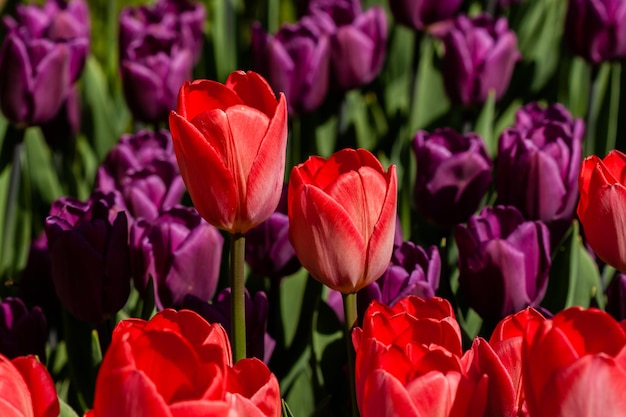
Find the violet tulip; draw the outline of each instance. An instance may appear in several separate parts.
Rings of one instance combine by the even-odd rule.
[[[537,103],[530,103],[518,110],[515,124],[502,133],[499,142],[496,170],[496,187],[499,203],[516,206],[527,219],[540,220],[548,224],[558,221],[562,221],[568,224],[573,218],[578,198],[578,175],[580,171],[584,125],[581,119],[574,119],[566,108],[559,104],[554,104],[544,108]]]
[[[39,307],[35,307],[29,310],[21,299],[17,298],[10,297],[3,299],[0,303],[0,353],[10,359],[20,356],[25,356],[31,354],[38,355],[41,361],[45,362],[45,347],[48,335],[47,333],[46,318],[43,312]]]
[[[443,227],[449,227],[466,221],[478,208],[492,181],[492,163],[481,137],[473,133],[462,135],[449,128],[435,130],[432,134],[420,130],[413,139],[413,149],[417,163],[417,175],[415,183],[415,197],[416,205],[421,214],[433,223]]]
[[[454,233],[458,251],[460,292],[470,306],[486,321],[495,323],[507,315],[514,313],[528,306],[539,306],[547,288],[548,273],[551,266],[549,232],[547,227],[539,221],[526,221],[516,208],[509,206],[486,207],[477,215],[471,217],[466,225],[458,225]]]
[[[219,276],[223,243],[223,238],[217,229],[210,225],[200,217],[194,209],[181,206],[176,206],[165,212],[151,222],[141,218],[133,224],[130,235],[131,247],[131,258],[135,285],[141,293],[145,293],[150,276],[153,280],[155,304],[159,310],[171,307],[179,307],[187,294],[206,301],[212,299],[216,289]]]
[[[583,57],[593,64],[598,64],[604,61],[613,60],[623,60],[626,56],[626,2],[619,0],[569,0],[565,26],[564,40],[568,43],[574,53]]]
[[[480,105],[486,101],[490,90],[494,90],[496,99],[500,99],[508,88],[515,65],[521,56],[517,46],[517,38],[514,32],[509,29],[507,20],[503,17],[494,19],[487,15],[481,15],[471,18],[463,15],[457,17],[452,25],[446,32],[443,38],[445,50],[442,60],[442,66],[444,85],[449,98],[456,104],[467,106]]]
[[[89,15],[87,5],[83,0],[74,0],[67,2],[49,0],[41,7],[34,5],[17,5],[17,19],[5,17],[4,22],[8,32],[0,50],[0,107],[5,116],[12,122],[19,125],[40,125],[53,119],[68,96],[71,86],[81,73],[89,47]]]
[[[332,18],[335,26],[331,33],[331,59],[335,84],[344,91],[359,87],[372,81],[378,74],[382,67],[386,53],[386,46],[388,31],[385,12],[379,5],[362,12],[360,0],[314,0],[308,5],[311,15],[321,14]]]
[[[70,198],[64,199],[62,206],[56,213],[47,217],[45,227],[51,257],[52,275],[57,295],[66,309],[79,320],[97,324],[109,318],[123,307],[130,293],[130,263],[128,243],[128,226],[125,212],[119,211],[105,198],[110,196],[96,194],[87,203]]]
[[[275,35],[267,34],[258,23],[252,27],[252,56],[255,67],[268,81],[276,93],[283,92],[287,99],[290,114],[296,114],[309,112],[318,108],[325,99],[328,88],[330,69],[330,42],[328,32],[332,31],[334,24],[325,14],[319,14],[304,17],[296,23],[283,25]]]
[[[389,5],[394,17],[397,22],[414,29],[423,30],[429,25],[452,18],[457,12],[461,5],[462,0],[389,0]]]

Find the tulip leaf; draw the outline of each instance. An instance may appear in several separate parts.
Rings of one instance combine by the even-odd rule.
[[[411,75],[414,71],[414,54],[420,53],[415,47],[418,32],[396,24],[391,31],[389,50],[385,64],[384,73],[380,75],[384,85],[384,91],[385,109],[386,113],[393,116],[398,113],[404,114],[409,107],[411,86]]]
[[[294,417],[294,415],[290,409],[286,401],[283,398],[282,403],[282,417]]]
[[[558,101],[564,104],[570,111],[574,117],[585,117],[588,109],[589,94],[591,86],[590,82],[591,74],[591,69],[584,59],[576,56],[571,59],[564,67],[568,69],[568,73],[564,74],[563,78],[568,81],[559,87]]]
[[[74,409],[73,409],[65,402],[60,398],[59,397],[60,412],[59,417],[78,417],[78,415]]]
[[[476,122],[474,131],[480,136],[481,136],[486,146],[488,154],[494,159],[497,153],[497,138],[494,133],[495,109],[495,90],[490,90],[487,101],[485,102]]]

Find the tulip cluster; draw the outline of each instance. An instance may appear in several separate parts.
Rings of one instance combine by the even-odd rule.
[[[624,415],[624,400],[620,387],[626,376],[624,361],[626,333],[623,327],[606,313],[596,309],[569,308],[548,319],[530,308],[503,319],[496,327],[489,341],[477,336],[469,350],[462,352],[460,330],[452,309],[446,300],[435,298],[425,301],[416,297],[407,297],[391,308],[375,302],[367,310],[362,327],[353,332],[353,342],[356,352],[357,401],[362,416],[396,416],[455,415],[478,416],[523,415],[532,417],[549,416]]]

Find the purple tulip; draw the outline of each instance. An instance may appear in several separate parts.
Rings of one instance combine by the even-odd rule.
[[[415,183],[415,199],[418,210],[430,221],[442,227],[449,227],[466,221],[477,209],[492,181],[492,162],[488,155],[482,138],[473,133],[462,135],[449,128],[435,130],[432,134],[420,130],[413,139],[413,149],[417,163],[417,175]]]
[[[255,293],[252,298],[246,289],[245,296],[246,346],[248,357],[256,357],[268,364],[275,346],[275,342],[267,332],[267,325],[269,306],[266,295],[261,291]],[[210,323],[220,323],[231,338],[231,293],[230,288],[227,288],[219,293],[216,301],[210,304],[191,296],[186,297],[183,307],[195,311],[203,317]]]
[[[584,133],[584,125],[581,119],[574,119],[562,105],[554,104],[544,108],[536,103],[530,103],[517,111],[515,125],[503,132],[500,138],[496,170],[496,186],[499,203],[516,206],[527,219],[540,220],[548,224],[558,221],[562,221],[568,224],[572,220],[578,198],[578,179],[582,155],[582,141]]]
[[[46,319],[42,311],[38,306],[29,311],[24,303],[21,299],[9,297],[0,302],[0,353],[11,359],[19,356],[23,356],[31,354],[38,355],[41,361],[45,363],[45,347],[47,339],[47,332]]]
[[[323,15],[330,17],[333,21],[335,26],[331,33],[331,59],[335,84],[344,91],[359,87],[372,81],[378,74],[382,67],[386,53],[387,29],[387,22],[384,10],[379,5],[362,12],[360,0],[313,0],[309,5],[310,14],[314,16]]]
[[[4,22],[8,32],[0,50],[0,107],[5,116],[12,122],[19,125],[40,125],[49,121],[57,114],[68,95],[71,86],[81,73],[89,47],[89,15],[86,3],[82,0],[74,0],[67,2],[49,0],[41,7],[34,5],[17,5],[17,21],[11,17],[5,17]]]
[[[454,233],[458,250],[460,294],[475,311],[486,321],[494,324],[507,315],[512,314],[528,306],[536,307],[542,299],[547,288],[548,274],[551,265],[549,235],[548,229],[543,223],[536,221],[525,221],[521,213],[514,207],[508,206],[484,207],[479,215],[472,216],[466,225],[457,225]]]
[[[135,285],[141,294],[145,293],[149,278],[153,279],[155,303],[159,310],[171,307],[180,307],[186,295],[191,295],[199,299],[207,301],[213,298],[217,286],[220,270],[223,239],[218,230],[204,221],[193,208],[177,206],[165,212],[152,222],[140,218],[132,227],[130,236],[131,248],[131,258]]]
[[[87,322],[97,324],[109,318],[123,307],[129,295],[130,289],[130,263],[128,243],[128,226],[125,212],[116,210],[105,197],[111,196],[95,194],[88,202],[83,202],[67,197],[60,202],[64,205],[57,210],[53,207],[54,214],[47,217],[45,227],[51,257],[52,275],[57,295],[66,309],[78,319]]]
[[[490,90],[494,90],[496,99],[501,98],[508,88],[516,62],[520,59],[521,55],[517,46],[517,39],[515,33],[508,28],[507,20],[501,17],[495,20],[487,15],[482,15],[472,18],[463,15],[457,17],[443,36],[445,50],[442,60],[442,74],[446,91],[450,99],[456,104],[467,106],[480,105],[486,101]]]
[[[255,24],[252,29],[252,47],[253,61],[257,71],[264,75],[275,91],[285,93],[291,114],[304,113],[317,109],[325,99],[328,88],[330,61],[330,43],[328,33],[332,31],[334,24],[325,14],[319,14],[312,16],[305,16],[295,24],[284,24],[276,35],[272,35],[265,33],[259,24]]]
[[[181,49],[190,50],[194,64],[201,55],[204,36],[203,29],[205,18],[205,9],[201,3],[191,2],[184,0],[158,0],[154,5],[150,6],[133,8],[128,6],[121,11],[119,22],[119,48],[122,54],[126,53],[132,43],[143,44],[145,39],[151,38],[163,41],[176,41]]]
[[[152,221],[162,212],[180,203],[181,198],[184,193],[184,183],[178,169],[172,147],[171,137],[168,131],[162,130],[158,132],[144,130],[135,134],[122,136],[118,144],[113,147],[98,170],[96,178],[96,188],[105,192],[116,190],[120,192],[124,199],[124,205],[133,219],[142,217]]]
[[[413,29],[422,30],[427,26],[436,23],[450,19],[456,14],[461,5],[462,0],[389,0],[389,5],[395,19],[400,23]]]
[[[574,53],[583,57],[594,64],[610,60],[622,60],[626,58],[626,2],[622,0],[569,0],[566,18],[564,38]]]
[[[606,311],[609,313],[619,321],[626,319],[626,274],[622,273],[618,273],[613,278],[606,291],[607,299]]]

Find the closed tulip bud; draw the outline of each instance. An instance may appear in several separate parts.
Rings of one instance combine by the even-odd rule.
[[[335,84],[342,90],[346,91],[369,83],[377,76],[382,67],[386,53],[386,45],[388,32],[386,16],[381,6],[374,6],[363,13],[360,0],[313,0],[309,5],[309,9],[312,15],[322,14],[332,18],[335,27],[331,30],[331,59]]]
[[[544,108],[536,103],[531,103],[518,110],[515,125],[502,133],[499,143],[496,171],[496,185],[499,203],[516,206],[527,219],[540,220],[550,225],[556,222],[564,222],[568,226],[574,215],[575,206],[578,199],[577,182],[582,154],[582,142],[584,131],[584,125],[581,119],[574,119],[562,105],[556,104]]]
[[[0,302],[0,354],[4,355],[10,359],[20,356],[25,356],[30,354],[37,355],[41,361],[46,361],[45,349],[47,338],[47,330],[46,319],[42,311],[39,307],[35,307],[29,311],[23,301],[19,298],[8,297]]]
[[[334,154],[327,160],[320,157],[313,157],[292,169],[289,185],[288,203],[290,228],[289,235],[297,255],[303,265],[314,278],[331,288],[345,294],[356,292],[380,277],[388,266],[392,254],[396,222],[397,178],[394,164],[386,173],[379,161],[367,150],[344,149]]]
[[[507,20],[503,18],[494,19],[486,15],[480,15],[473,18],[465,16],[458,16],[443,36],[445,50],[442,60],[444,86],[449,97],[455,104],[466,106],[480,105],[486,101],[490,90],[494,90],[496,99],[501,98],[508,88],[515,65],[521,56],[517,46],[517,38],[514,32],[509,29]]]
[[[247,357],[255,357],[268,364],[275,346],[275,341],[267,332],[267,326],[269,307],[267,296],[261,291],[255,293],[252,298],[246,289],[245,294],[245,299],[246,343]],[[219,293],[215,301],[210,304],[192,296],[186,297],[182,308],[187,308],[198,313],[206,320],[210,323],[219,323],[226,331],[230,338],[231,330],[231,291],[229,287]]]
[[[306,113],[317,109],[325,99],[328,88],[330,69],[330,42],[328,32],[332,31],[334,24],[326,15],[320,14],[304,17],[297,23],[283,25],[277,34],[273,35],[265,33],[258,23],[252,27],[252,45],[253,61],[256,69],[265,77],[276,93],[283,92],[286,96],[290,114]]]
[[[604,61],[613,60],[623,60],[626,56],[626,2],[619,0],[570,0],[568,4],[565,26],[564,40],[568,43],[574,53],[583,57],[593,64],[598,64]]]
[[[130,237],[132,266],[135,285],[141,293],[145,293],[149,278],[153,279],[155,305],[160,309],[171,307],[179,307],[187,294],[206,301],[212,299],[218,283],[223,243],[223,238],[218,230],[204,221],[193,208],[177,206],[163,213],[152,222],[141,218],[132,225]]]
[[[626,155],[619,151],[613,149],[603,160],[595,155],[590,156],[584,159],[580,170],[579,183],[580,198],[577,209],[577,213],[584,230],[585,237],[596,255],[603,261],[622,272],[626,272],[626,243],[623,238],[626,227],[626,218],[623,214],[626,206]]]
[[[510,206],[485,207],[478,215],[472,216],[466,225],[457,225],[454,233],[458,250],[460,290],[469,305],[486,321],[495,323],[505,316],[516,312],[528,306],[537,306],[544,296],[547,287],[548,273],[551,265],[549,231],[543,223],[536,221],[526,221],[518,210]]]
[[[116,210],[103,194],[100,199],[97,195],[85,203],[67,198],[63,207],[46,219],[45,228],[51,256],[52,276],[57,295],[66,309],[78,319],[87,322],[97,324],[109,318],[123,307],[129,295],[130,289],[130,266],[128,242],[128,226],[125,212]]]
[[[397,22],[414,29],[422,30],[429,25],[449,19],[453,17],[461,6],[462,0],[390,0],[389,3],[393,15]]]
[[[175,151],[182,176],[195,207],[203,218],[216,227],[234,234],[244,233],[263,222],[275,211],[281,196],[285,165],[287,133],[287,109],[285,97],[281,92],[278,100],[267,82],[255,72],[232,72],[225,84],[207,80],[198,80],[184,83],[179,92],[177,110],[171,112],[169,120]]]
[[[86,3],[81,0],[65,2],[50,0],[41,7],[34,5],[19,5],[17,9],[17,20],[7,16],[4,22],[8,32],[0,50],[0,107],[5,116],[12,122],[19,125],[40,125],[52,120],[59,111],[69,93],[71,85],[80,75],[89,49],[89,15]]]
[[[446,128],[436,130],[431,134],[420,130],[413,139],[413,149],[417,163],[417,175],[415,183],[415,197],[416,205],[421,214],[433,223],[443,227],[450,227],[466,221],[478,208],[492,181],[492,162],[481,137],[472,133],[462,135],[451,129]]]

